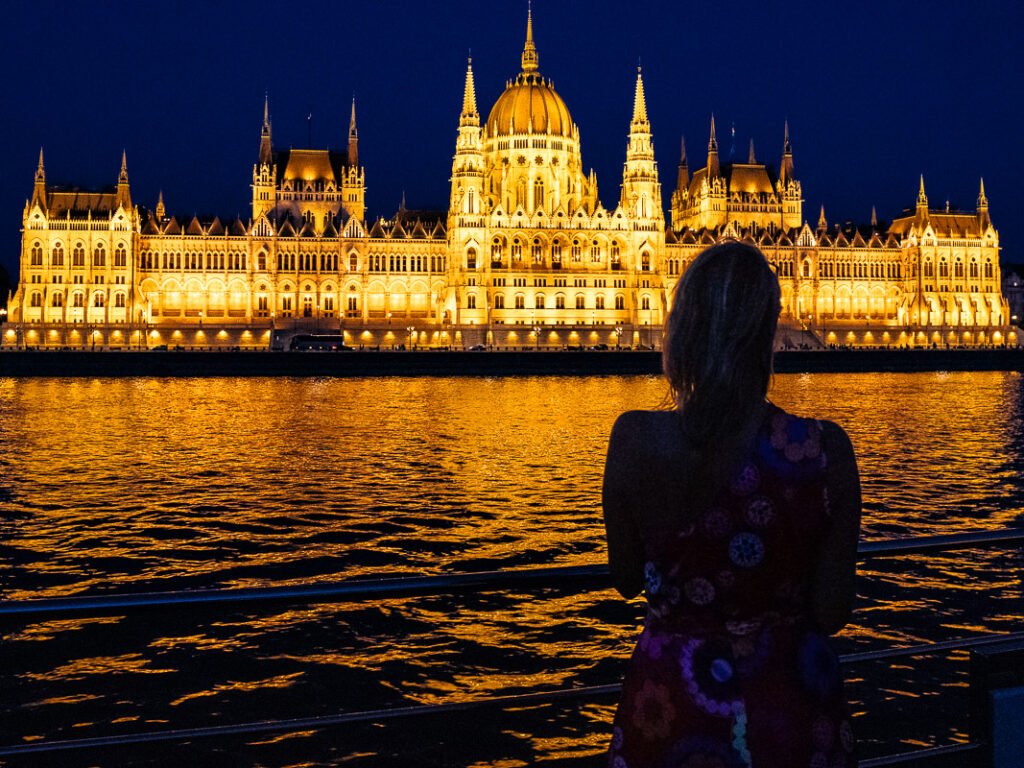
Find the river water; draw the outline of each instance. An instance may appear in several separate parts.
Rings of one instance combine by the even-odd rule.
[[[525,378],[452,378],[362,379],[0,379],[0,581],[6,599],[197,588],[297,584],[357,576],[438,573],[602,562],[605,553],[598,495],[607,436],[618,412],[661,405],[666,386],[655,377]],[[0,743],[64,739],[460,700],[619,679],[643,613],[643,601],[624,602],[613,591],[580,591],[555,584],[539,593],[425,597],[372,603],[165,612],[3,626]],[[770,398],[786,410],[835,420],[846,427],[857,451],[864,490],[864,538],[948,533],[1022,524],[1024,508],[1024,379],[1017,373],[776,375]],[[519,766],[557,758],[567,765],[599,765],[615,700],[597,700],[390,724],[160,746],[65,753],[21,765],[434,765]],[[1013,551],[993,550],[875,561],[862,569],[855,620],[837,640],[841,652],[1022,628],[1021,556]],[[852,665],[845,671],[864,757],[966,739],[966,653],[934,657]]]

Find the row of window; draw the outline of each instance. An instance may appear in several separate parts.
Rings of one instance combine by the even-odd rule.
[[[83,243],[76,243],[72,250],[70,266],[75,267],[86,267],[86,252]],[[58,243],[52,247],[50,258],[50,266],[57,267],[65,267],[65,253],[63,245]],[[43,266],[44,253],[42,245],[37,242],[32,245],[30,251],[30,266]],[[104,244],[98,244],[94,249],[92,257],[92,267],[106,267],[106,250]],[[127,267],[127,251],[123,244],[118,244],[114,250],[113,267]]]
[[[493,296],[493,309],[506,309],[506,298],[504,294],[498,293]],[[518,293],[513,296],[513,309],[526,309],[526,298],[524,294]],[[543,294],[535,294],[533,309],[546,309],[546,299]],[[566,296],[558,293],[555,297],[554,309],[566,309]],[[597,295],[595,301],[593,309],[598,310],[606,310],[606,298],[602,295]],[[614,310],[625,310],[625,297],[617,294],[614,298]],[[580,294],[575,297],[575,308],[579,310],[586,309],[585,295]],[[477,296],[471,293],[467,297],[467,309],[477,309]],[[650,296],[641,296],[641,310],[651,310]]]
[[[70,297],[70,307],[85,307],[85,294],[81,292],[73,292]],[[31,293],[29,299],[29,306],[36,308],[43,306],[43,295],[37,291]],[[101,308],[105,307],[106,298],[104,293],[98,292],[93,295],[91,307]],[[117,308],[124,308],[126,304],[126,293],[118,292],[113,295],[114,302],[113,306]],[[58,292],[51,295],[51,307],[60,307],[64,305],[64,295]]]

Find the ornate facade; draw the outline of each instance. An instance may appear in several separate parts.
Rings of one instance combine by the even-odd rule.
[[[24,209],[20,285],[9,301],[4,346],[91,347],[272,347],[294,332],[343,334],[352,346],[571,346],[595,344],[656,345],[675,283],[700,250],[724,237],[757,244],[777,271],[784,295],[779,345],[971,345],[1017,343],[1000,290],[999,249],[983,185],[974,214],[930,209],[922,180],[915,209],[884,227],[828,226],[823,212],[815,229],[805,223],[787,125],[779,169],[756,161],[753,144],[746,163],[720,162],[713,117],[705,165],[690,176],[684,146],[667,224],[641,74],[638,70],[619,199],[612,210],[601,205],[595,172],[584,170],[579,126],[540,68],[529,17],[520,70],[481,123],[471,63],[467,66],[447,211],[418,213],[402,208],[391,218],[366,221],[366,189],[353,103],[347,151],[274,149],[267,104],[252,179],[252,212],[248,221],[168,217],[162,197],[151,212],[132,203],[125,157],[116,186],[99,192],[48,186],[41,152],[32,195]]]

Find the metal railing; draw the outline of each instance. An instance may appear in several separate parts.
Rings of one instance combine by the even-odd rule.
[[[0,621],[36,622],[81,615],[120,614],[138,610],[161,610],[209,605],[234,606],[288,603],[355,602],[366,600],[528,588],[577,587],[591,591],[611,587],[607,565],[584,565],[383,579],[362,579],[289,587],[214,589],[61,598],[0,601]],[[146,743],[185,741],[224,736],[315,729],[344,724],[376,722],[495,708],[533,706],[566,700],[614,696],[621,690],[617,683],[428,705],[400,707],[290,719],[268,720],[227,725],[126,734],[115,736],[39,742],[0,746],[1,757]],[[983,548],[1024,543],[1024,528],[958,534],[866,541],[858,546],[858,561],[936,552]],[[959,639],[840,655],[840,663],[847,664],[933,654],[1014,640],[1024,640],[1024,632],[969,636]],[[861,768],[873,768],[975,751],[980,745],[971,743],[946,745],[860,761]]]

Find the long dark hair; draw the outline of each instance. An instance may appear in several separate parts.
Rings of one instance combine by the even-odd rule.
[[[702,457],[691,487],[701,497],[711,494],[727,480],[744,447],[738,444],[743,431],[764,403],[772,375],[773,344],[780,310],[779,281],[761,252],[753,246],[730,240],[713,246],[700,253],[677,284],[663,339],[663,368],[688,441]]]

